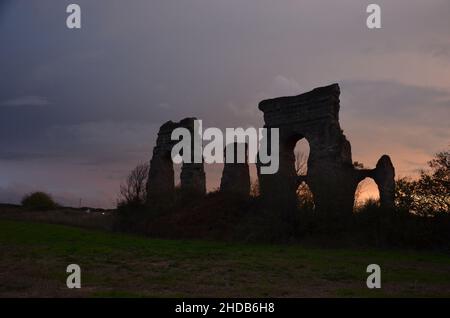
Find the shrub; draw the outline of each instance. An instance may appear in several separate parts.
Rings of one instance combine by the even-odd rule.
[[[46,193],[42,192],[35,192],[25,196],[22,200],[22,206],[27,209],[32,210],[44,211],[51,210],[57,207],[57,205],[50,195]]]

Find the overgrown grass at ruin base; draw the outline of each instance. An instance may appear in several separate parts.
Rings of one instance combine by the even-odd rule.
[[[135,296],[150,297],[274,297],[317,296],[334,297],[427,296],[450,297],[450,255],[400,250],[352,249],[326,249],[297,246],[232,244],[194,241],[159,240],[74,228],[65,226],[13,221],[0,221],[0,296],[4,296],[119,297]],[[69,291],[66,286],[66,266],[71,263],[80,264],[82,272],[82,289]],[[382,290],[369,290],[366,286],[366,266],[372,263],[380,264],[382,271]]]

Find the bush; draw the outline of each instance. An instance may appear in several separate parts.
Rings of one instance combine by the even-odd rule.
[[[22,206],[27,209],[32,210],[44,211],[51,210],[57,207],[57,205],[50,195],[46,193],[42,192],[35,192],[25,196],[22,200]]]

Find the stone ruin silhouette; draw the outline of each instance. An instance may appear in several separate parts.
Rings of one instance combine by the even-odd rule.
[[[150,165],[147,187],[147,202],[156,202],[163,199],[168,200],[172,200],[175,193],[173,162],[171,155],[172,147],[178,142],[171,140],[171,133],[177,128],[181,127],[189,129],[191,136],[194,136],[194,122],[195,118],[186,118],[177,123],[169,121],[162,125],[160,128]],[[183,163],[180,176],[181,184],[181,189],[186,192],[198,195],[206,195],[206,183],[203,163],[195,163],[191,159],[192,163]]]
[[[236,142],[232,145],[234,153],[233,158],[237,158],[237,153],[240,146],[244,147],[246,156],[243,163],[227,163],[227,147],[232,146],[230,145],[224,148],[224,167],[220,187],[220,192],[225,193],[233,194],[241,196],[248,196],[251,187],[250,174],[248,162],[248,157],[247,153],[248,149],[247,144],[240,144]]]
[[[316,213],[329,217],[338,217],[352,215],[356,189],[359,183],[366,178],[372,178],[378,186],[381,206],[387,208],[394,207],[395,170],[389,156],[383,154],[374,169],[356,169],[352,160],[351,146],[339,124],[340,90],[338,83],[329,86],[317,88],[309,92],[297,96],[276,98],[262,101],[258,107],[264,114],[265,128],[279,128],[279,171],[274,174],[260,174],[261,163],[257,163],[260,198],[269,205],[278,209],[281,217],[288,221],[292,220],[298,200],[296,192],[302,181],[307,184],[313,194]],[[171,150],[175,142],[171,140],[171,132],[178,127],[185,127],[193,131],[195,118],[187,118],[177,123],[170,121],[161,126],[151,161],[147,189],[149,204],[163,197],[173,197],[175,189],[173,164],[171,158]],[[250,195],[250,178],[248,164],[228,164],[224,166],[220,190],[222,192],[233,192],[243,195]],[[203,163],[184,163],[181,172],[181,190],[192,192],[202,195],[206,193],[206,185]],[[294,149],[297,142],[305,137],[310,147],[307,175],[297,175],[295,168],[295,160]]]

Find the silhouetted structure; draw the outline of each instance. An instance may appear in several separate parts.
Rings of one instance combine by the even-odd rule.
[[[225,148],[224,153],[225,162],[221,180],[220,191],[223,193],[229,193],[241,196],[249,196],[250,190],[250,175],[249,170],[247,148],[248,148],[246,143],[239,143],[235,142],[235,143],[229,145]],[[245,161],[242,163],[233,163],[238,161],[236,160],[239,147],[245,148]],[[233,158],[228,158],[231,160],[227,160],[228,156],[233,152]],[[229,163],[226,161],[230,161]]]
[[[172,147],[179,141],[171,141],[171,135],[174,129],[181,127],[191,130],[191,136],[194,136],[194,124],[195,118],[185,118],[178,123],[170,121],[167,122],[160,127],[156,144],[150,164],[149,176],[147,183],[147,201],[149,202],[164,199],[172,199],[175,190],[173,162],[171,156]],[[191,160],[192,163],[183,163],[180,178],[182,191],[202,195],[206,194],[206,183],[203,163],[195,163]],[[194,143],[194,138],[191,138],[192,146]],[[192,150],[192,155],[195,153]]]
[[[395,170],[393,165],[389,156],[383,155],[378,161],[375,169],[370,169],[356,170],[356,180],[353,182],[359,183],[364,179],[368,177],[373,179],[377,185],[379,190],[380,196],[380,205],[385,208],[390,208],[394,207],[395,185]]]
[[[382,204],[389,207],[393,206],[394,169],[388,156],[382,156],[375,170],[356,170],[353,165],[350,143],[346,138],[339,124],[340,97],[340,87],[336,84],[325,87],[317,88],[310,92],[292,97],[284,97],[262,101],[259,105],[259,109],[264,112],[265,128],[279,128],[280,140],[280,168],[277,174],[269,175],[263,175],[259,173],[260,193],[264,199],[279,207],[286,220],[290,220],[297,201],[296,191],[300,181],[305,181],[313,193],[316,211],[323,215],[329,216],[333,215],[337,216],[348,215],[353,212],[355,190],[359,182],[366,177],[372,177],[378,185],[380,192]],[[298,140],[306,138],[310,146],[310,154],[308,160],[308,172],[306,176],[297,176],[295,170],[294,148]],[[261,164],[257,166],[259,172]]]
[[[314,195],[315,209],[318,213],[327,217],[339,217],[351,215],[353,209],[356,189],[359,183],[367,177],[373,178],[379,189],[381,206],[391,209],[394,204],[395,170],[388,155],[382,155],[375,169],[356,169],[353,164],[350,144],[343,133],[339,123],[340,91],[338,84],[328,85],[297,96],[277,98],[263,101],[259,104],[259,109],[264,112],[265,128],[279,128],[279,161],[279,171],[274,174],[260,174],[262,163],[257,164],[261,198],[281,212],[281,217],[288,221],[293,220],[297,203],[296,190],[301,182],[306,182]],[[194,136],[194,118],[187,118],[177,123],[170,121],[161,126],[151,162],[147,188],[148,200],[170,197],[174,194],[174,175],[171,151],[176,141],[171,140],[172,131],[179,127],[188,128]],[[246,163],[225,163],[221,184],[221,192],[233,192],[248,195],[250,187],[249,170],[246,157]],[[181,175],[181,189],[205,194],[205,176],[203,163],[183,163]],[[310,143],[307,174],[299,177],[296,172],[294,151],[297,141],[304,138]]]

